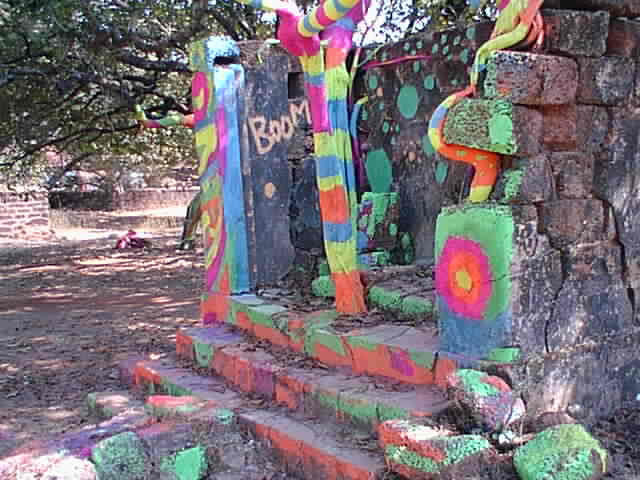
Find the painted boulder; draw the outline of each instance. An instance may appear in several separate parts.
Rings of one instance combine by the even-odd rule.
[[[523,417],[525,412],[525,407],[523,401],[514,395],[513,391],[505,381],[498,377],[489,375],[483,372],[470,369],[461,369],[450,375],[447,380],[448,392],[451,398],[462,406],[479,425],[490,431],[499,431]]]
[[[607,453],[596,439],[591,436],[581,425],[573,424],[566,424],[552,427],[538,434],[530,441],[516,451],[514,458],[514,464],[519,475],[522,480],[596,480],[603,476],[607,468]]]

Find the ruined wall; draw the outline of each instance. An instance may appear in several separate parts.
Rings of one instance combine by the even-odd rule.
[[[415,243],[416,257],[425,261],[433,260],[433,243],[436,218],[443,205],[455,204],[465,195],[465,180],[469,172],[468,166],[459,163],[453,164],[437,157],[427,136],[427,125],[435,107],[450,94],[465,87],[468,81],[468,69],[473,62],[475,51],[491,35],[492,23],[481,23],[462,31],[448,31],[422,35],[372,51],[372,62],[382,62],[380,66],[368,69],[363,79],[363,91],[369,98],[360,117],[360,125],[366,140],[368,150],[365,161],[368,182],[373,192],[398,191],[400,198],[400,230],[411,234]],[[383,64],[396,61],[401,63]]]
[[[18,238],[26,231],[32,234],[36,231],[41,231],[45,237],[49,235],[49,204],[47,198],[46,193],[22,193],[0,192],[0,237],[9,237]]]
[[[636,66],[640,49],[640,22],[626,17],[640,15],[638,2],[582,1],[545,1],[545,41],[541,52],[498,52],[490,58],[476,97],[462,101],[450,110],[444,129],[445,141],[504,154],[503,170],[489,202],[462,207],[459,190],[466,182],[464,166],[441,160],[434,154],[425,133],[432,112],[446,95],[466,86],[474,49],[488,36],[483,24],[466,31],[451,31],[412,39],[380,49],[375,58],[381,61],[405,58],[406,61],[368,70],[364,82],[370,98],[363,121],[370,132],[367,170],[378,174],[368,179],[372,185],[393,181],[401,197],[402,227],[413,232],[419,257],[434,259],[444,281],[437,293],[443,348],[469,362],[491,357],[493,348],[518,347],[523,355],[519,368],[512,372],[529,403],[530,412],[568,409],[575,415],[601,415],[640,394],[639,321],[636,303],[640,285],[640,217],[638,162],[640,82]],[[462,260],[472,267],[456,278],[446,277]]]

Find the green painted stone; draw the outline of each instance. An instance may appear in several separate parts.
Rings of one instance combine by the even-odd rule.
[[[422,149],[424,153],[428,156],[432,156],[436,153],[431,141],[428,136],[429,135],[424,135],[422,138]]]
[[[394,310],[399,311],[402,303],[402,296],[400,292],[392,291],[380,286],[374,286],[369,291],[368,300],[380,308],[390,310]]]
[[[392,168],[390,160],[385,150],[383,149],[378,149],[368,152],[365,165],[368,179],[371,186],[371,190],[375,193],[386,193],[390,191],[392,180]]]
[[[522,480],[597,480],[607,471],[608,457],[607,452],[602,447],[599,442],[586,431],[583,426],[575,424],[566,424],[552,427],[537,434],[533,439],[523,446],[518,448],[514,456],[514,464],[519,475]]]
[[[315,296],[324,298],[329,297],[335,297],[335,286],[333,281],[329,275],[317,277],[312,283],[312,291]]]
[[[208,464],[205,447],[197,446],[179,452],[174,455],[161,459],[160,470],[162,473],[170,475],[177,480],[202,480],[206,474],[208,468]]]
[[[374,90],[377,88],[378,84],[378,77],[375,75],[369,75],[368,78],[368,85],[369,89]]]
[[[423,85],[425,89],[429,90],[433,90],[436,86],[436,79],[435,75],[431,74],[429,74],[424,78]]]
[[[145,450],[143,442],[138,436],[131,432],[124,432],[101,441],[93,448],[91,458],[95,465],[99,480],[147,480],[151,473],[151,463]]]
[[[420,316],[428,314],[433,312],[433,303],[427,299],[419,297],[411,296],[403,298],[401,306],[401,311],[404,315],[411,316]]]
[[[411,119],[415,117],[418,108],[419,100],[419,96],[416,87],[412,85],[403,85],[400,90],[397,97],[396,104],[402,116],[408,119]]]
[[[512,363],[517,362],[521,355],[521,349],[514,347],[508,347],[506,348],[497,348],[492,350],[489,354],[486,359],[489,361],[501,363]]]
[[[444,161],[438,161],[436,165],[435,172],[435,178],[437,183],[441,185],[445,182],[448,174],[449,166],[448,162]]]

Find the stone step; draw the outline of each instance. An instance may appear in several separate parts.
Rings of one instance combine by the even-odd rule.
[[[148,392],[190,396],[209,403],[215,414],[216,423],[220,422],[220,411],[229,412],[224,422],[228,427],[252,436],[262,448],[262,454],[269,455],[292,476],[305,479],[328,478],[359,480],[383,478],[386,470],[383,454],[370,438],[359,437],[317,417],[306,417],[275,408],[256,408],[249,399],[227,389],[222,391],[223,381],[199,375],[186,368],[177,367],[169,361],[151,360],[141,360],[122,366],[129,373],[122,376],[127,379],[133,378],[136,386]],[[194,421],[210,421],[212,416],[209,410],[204,409],[189,417]],[[359,442],[365,448],[354,448]],[[214,387],[217,391],[207,389]]]
[[[329,416],[334,421],[347,422],[366,431],[375,432],[378,425],[388,419],[401,418],[420,419],[441,412],[449,406],[449,402],[441,389],[431,385],[414,385],[391,383],[374,378],[360,375],[354,376],[318,367],[298,355],[293,356],[284,351],[272,352],[254,344],[244,342],[242,336],[234,333],[226,326],[185,328],[178,331],[176,341],[178,355],[200,367],[210,370],[244,392],[258,395],[265,399],[287,407],[292,410],[325,418]]]
[[[255,295],[243,295],[227,296],[212,294],[203,299],[204,325],[211,325],[227,323],[254,337],[308,356],[326,365],[334,367],[347,367],[352,373],[385,377],[402,382],[417,385],[433,384],[445,388],[445,378],[456,369],[456,361],[440,349],[435,327],[380,323],[376,324],[358,323],[358,319],[340,317],[336,310],[300,311],[300,307],[291,307],[283,301],[267,300]]]

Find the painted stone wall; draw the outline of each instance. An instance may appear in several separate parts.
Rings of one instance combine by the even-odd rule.
[[[583,10],[566,9],[576,3],[547,1],[544,13],[546,39],[541,53],[499,52],[490,57],[477,97],[462,101],[451,109],[444,131],[445,141],[505,154],[503,169],[489,203],[446,208],[437,220],[435,243],[438,269],[442,270],[440,286],[436,272],[441,333],[445,349],[462,356],[485,359],[495,347],[517,346],[523,354],[515,383],[523,389],[531,411],[568,410],[575,415],[605,415],[623,401],[635,400],[640,393],[640,326],[636,305],[640,276],[638,180],[639,137],[637,61],[640,43],[640,22],[617,16],[633,14],[635,2],[593,2]],[[466,261],[467,269],[456,268]]]
[[[416,257],[424,261],[432,261],[434,257],[433,243],[436,218],[443,206],[457,203],[465,194],[465,180],[470,172],[464,164],[452,164],[437,158],[427,136],[427,127],[431,114],[440,102],[450,94],[465,87],[468,80],[467,70],[474,60],[475,51],[489,36],[493,25],[483,22],[463,31],[449,31],[417,36],[402,42],[392,44],[371,52],[373,62],[379,62],[380,66],[369,68],[362,79],[362,89],[368,100],[360,116],[359,122],[368,150],[365,160],[367,179],[372,192],[397,191],[400,199],[400,214],[399,231],[410,233],[414,240]]]
[[[44,237],[49,235],[49,205],[46,193],[22,193],[0,192],[0,237],[5,237],[20,238],[22,234],[27,231],[33,236],[34,231],[41,231]]]

